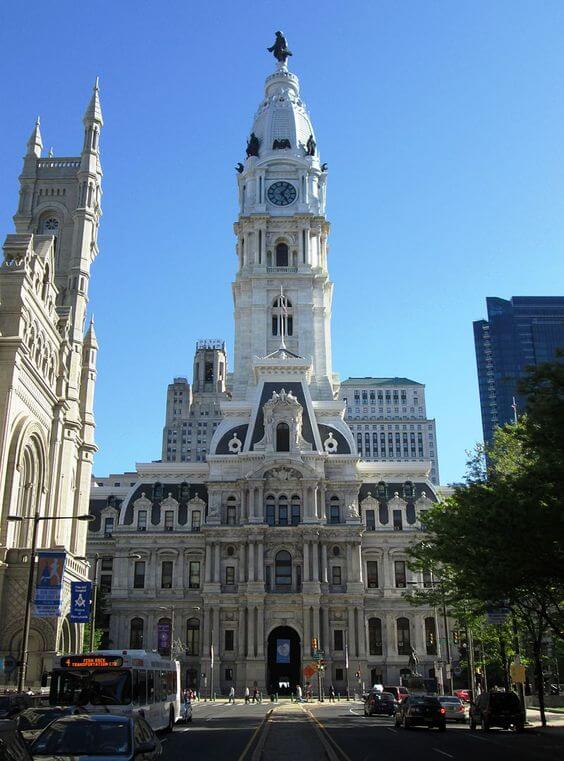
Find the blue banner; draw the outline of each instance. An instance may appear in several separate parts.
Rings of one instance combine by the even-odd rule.
[[[276,644],[276,663],[283,664],[290,663],[290,639],[277,639]]]
[[[90,614],[92,595],[92,582],[71,582],[71,596],[70,619],[70,623],[88,623],[90,619]]]
[[[66,555],[64,551],[41,551],[37,553],[38,559],[34,606],[35,615],[41,617],[55,617],[60,615],[64,567]]]

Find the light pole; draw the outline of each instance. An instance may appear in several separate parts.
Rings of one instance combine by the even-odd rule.
[[[31,623],[31,606],[33,591],[37,537],[37,533],[39,522],[43,521],[58,520],[72,520],[91,521],[95,520],[95,516],[88,514],[76,516],[43,516],[36,512],[30,516],[21,516],[11,515],[7,516],[7,521],[18,522],[22,522],[26,520],[32,521],[32,539],[29,563],[29,569],[22,638],[20,659],[18,677],[18,691],[21,692],[24,690],[28,664],[29,652],[28,648]]]

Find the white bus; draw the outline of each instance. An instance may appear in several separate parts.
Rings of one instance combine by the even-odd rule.
[[[88,654],[76,654],[57,656],[54,660],[49,695],[49,704],[61,706],[78,705],[91,712],[102,710],[117,714],[142,714],[154,730],[171,729],[180,717],[181,704],[180,691],[180,666],[178,661],[170,661],[155,653],[139,650],[102,650]]]

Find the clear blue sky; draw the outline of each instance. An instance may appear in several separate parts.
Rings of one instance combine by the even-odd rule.
[[[96,74],[100,75],[105,126],[102,134],[103,206],[99,256],[92,271],[91,304],[101,347],[96,398],[97,440],[96,474],[114,473],[160,456],[166,386],[174,375],[190,375],[195,341],[202,337],[225,337],[231,350],[233,330],[230,284],[236,268],[232,224],[237,214],[234,164],[244,156],[245,140],[273,62],[265,51],[276,29],[283,29],[294,52],[290,67],[297,73],[316,129],[320,154],[329,165],[328,209],[332,227],[329,267],[335,286],[333,321],[334,367],[341,376],[401,375],[426,383],[429,413],[437,419],[442,482],[461,479],[467,449],[482,438],[471,321],[484,316],[486,295],[561,295],[564,290],[564,3],[558,1],[314,2],[299,0],[252,2],[67,2],[4,3],[1,26],[3,119],[1,133],[0,230],[11,232],[22,156],[36,115],[40,114],[45,145],[59,155],[77,155],[82,141],[81,119]]]

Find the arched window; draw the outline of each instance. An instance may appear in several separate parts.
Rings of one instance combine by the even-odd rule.
[[[170,656],[171,652],[172,638],[172,625],[171,618],[160,618],[157,624],[157,649],[159,653],[164,656]]]
[[[283,591],[290,591],[292,583],[292,560],[289,552],[282,550],[277,553],[275,560],[275,583],[276,587]]]
[[[143,649],[144,631],[144,624],[143,619],[136,617],[131,620],[130,627],[130,649]]]
[[[163,496],[163,487],[161,483],[158,482],[154,484],[153,489],[153,499],[154,501],[158,501],[162,500]]]
[[[237,500],[235,496],[232,495],[227,498],[226,513],[226,521],[227,525],[236,525],[237,509]]]
[[[338,496],[335,495],[330,498],[329,513],[329,523],[334,524],[340,523],[340,501]]]
[[[281,452],[290,452],[290,433],[288,424],[284,422],[280,422],[277,426],[276,433],[276,451]]]
[[[284,526],[288,525],[288,499],[286,495],[280,495],[278,502],[278,521],[279,525]]]
[[[301,521],[301,499],[299,495],[293,495],[291,498],[291,525],[298,525]]]
[[[283,331],[284,336],[293,336],[293,309],[292,302],[286,296],[280,295],[274,300],[272,310],[272,335],[275,336],[281,335]]]
[[[186,654],[190,656],[198,656],[200,652],[200,624],[198,619],[192,618],[187,620],[186,629]]]
[[[275,497],[272,495],[267,495],[265,503],[265,517],[267,525],[274,526],[276,522],[275,507]]]
[[[397,618],[397,631],[398,653],[400,655],[411,655],[410,636],[410,627],[408,618]]]
[[[426,617],[425,620],[425,633],[426,651],[428,655],[437,655],[437,642],[435,621],[434,617]]]
[[[288,267],[288,244],[281,242],[276,245],[275,251],[276,263],[277,267]]]
[[[369,639],[369,655],[382,655],[382,628],[381,619],[377,618],[370,618],[368,623]]]

